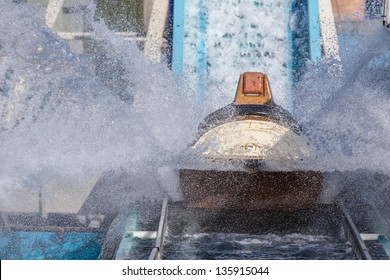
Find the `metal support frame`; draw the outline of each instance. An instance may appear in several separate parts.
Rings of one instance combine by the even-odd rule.
[[[347,210],[343,203],[339,202],[339,206],[343,213],[345,221],[345,225],[346,235],[348,242],[350,243],[353,250],[356,256],[359,260],[372,260],[372,257],[371,257],[367,248],[361,236]]]
[[[167,230],[168,204],[168,198],[165,198],[162,205],[161,216],[160,215],[159,227],[157,232],[157,236],[155,246],[152,250],[152,251],[149,257],[149,260],[161,260],[162,256],[162,251],[163,245]]]
[[[96,38],[96,36],[94,32],[57,32],[58,35],[63,39],[67,40],[86,39],[94,38],[99,40],[99,38]],[[124,40],[131,41],[143,42],[147,41],[147,37],[138,36],[137,33],[133,32],[115,32],[116,35],[121,36]],[[162,41],[164,44],[166,41],[164,38]]]
[[[99,214],[87,214],[55,213],[49,213],[47,217],[43,217],[37,213],[9,212],[0,212],[0,232],[15,232],[19,231],[30,232],[58,232],[62,233],[67,232],[107,232],[107,227],[113,218]]]
[[[116,32],[116,34],[124,38],[125,40],[130,41],[145,42],[144,52],[145,56],[154,62],[161,62],[161,50],[167,42],[167,40],[163,38],[166,26],[169,7],[169,0],[153,0],[152,9],[149,19],[148,28],[146,37],[139,36],[134,32]],[[45,17],[45,22],[49,28],[53,29],[58,18],[62,10],[65,0],[49,0],[46,10]],[[94,32],[56,32],[62,39],[69,40],[85,39],[96,38]],[[184,12],[184,0],[175,1],[183,4],[183,14]],[[184,15],[182,20],[184,23]],[[183,30],[183,25],[181,25],[181,26]],[[177,51],[176,47],[175,51]]]

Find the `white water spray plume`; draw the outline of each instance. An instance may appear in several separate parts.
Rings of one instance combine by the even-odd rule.
[[[178,166],[183,153],[196,137],[198,125],[204,112],[218,109],[196,103],[193,92],[177,84],[173,75],[166,65],[153,63],[145,59],[135,43],[126,41],[108,29],[103,22],[97,22],[90,16],[89,23],[99,39],[99,53],[93,57],[82,57],[72,53],[66,43],[35,17],[31,7],[24,4],[16,4],[9,0],[3,0],[0,6],[0,104],[0,183],[8,186],[19,185],[29,186],[42,184],[57,176],[99,175],[110,170],[137,171],[139,181],[136,185],[146,189],[152,180],[146,170],[168,164]],[[356,44],[342,48],[342,62],[322,62],[317,65],[307,64],[308,71],[296,86],[293,115],[304,128],[305,136],[316,154],[315,160],[301,168],[324,171],[347,171],[366,170],[388,175],[390,171],[390,70],[390,34],[379,25],[367,28],[359,36],[355,36]],[[227,70],[220,66],[219,77]],[[388,183],[380,186],[388,192]],[[335,74],[335,69],[343,69]],[[388,209],[387,204],[382,207]]]

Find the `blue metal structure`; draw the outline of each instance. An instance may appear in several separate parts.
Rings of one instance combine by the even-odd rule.
[[[0,232],[0,259],[7,260],[93,260],[98,258],[105,236],[105,234],[101,232],[67,232],[61,233],[57,232],[11,231],[9,232]]]
[[[132,214],[127,217],[124,228],[124,233],[121,240],[116,253],[115,259],[123,260],[127,258],[128,253],[135,245],[136,241],[132,237],[128,235],[128,232],[136,230],[137,226],[137,222],[138,216],[137,214]]]
[[[309,36],[310,58],[313,62],[318,62],[321,58],[321,39],[320,35],[319,12],[319,7],[318,0],[308,0],[308,22]]]
[[[199,9],[197,20],[197,25],[198,37],[196,47],[197,51],[196,60],[197,90],[197,97],[196,99],[198,103],[202,102],[204,97],[204,93],[206,85],[207,79],[207,54],[206,50],[207,34],[207,29],[208,25],[207,18],[207,9],[205,5],[205,0],[200,0],[198,5]]]
[[[183,59],[184,37],[184,18],[185,0],[174,0],[173,23],[173,32],[172,55],[172,71],[178,76],[182,75]]]
[[[293,50],[293,43],[292,36],[293,38],[291,27],[287,22],[286,27],[286,40],[287,56],[286,67],[287,65],[288,85],[287,102],[288,106],[287,110],[291,113],[293,113],[293,96],[291,88],[292,88],[293,82],[293,55],[294,57]],[[288,1],[286,1],[286,11],[287,15],[290,15],[292,11],[292,3]]]
[[[319,0],[294,0],[292,1],[286,1],[284,5],[287,15],[285,44],[286,48],[287,58],[285,65],[287,72],[288,84],[287,103],[288,109],[291,113],[294,107],[293,92],[293,87],[300,77],[306,70],[306,61],[309,59],[314,62],[321,60],[321,42],[319,18]],[[197,4],[198,12],[196,19],[196,28],[197,36],[195,44],[196,50],[195,63],[193,63],[196,77],[196,86],[197,90],[196,101],[200,104],[204,99],[204,95],[206,87],[208,75],[208,56],[206,47],[214,42],[208,42],[208,25],[209,17],[207,1],[203,0],[198,0]],[[184,45],[185,37],[185,8],[186,10],[185,0],[172,0],[174,4],[173,18],[172,68],[173,72],[179,77],[183,74]]]

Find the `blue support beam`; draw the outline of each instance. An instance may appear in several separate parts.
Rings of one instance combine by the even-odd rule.
[[[204,98],[204,92],[206,87],[207,79],[207,55],[206,51],[207,33],[208,22],[207,19],[207,8],[204,0],[200,0],[198,5],[199,9],[197,21],[197,27],[198,35],[196,47],[197,49],[196,63],[197,85],[197,96],[196,98],[198,103],[202,103]]]
[[[184,16],[185,6],[185,0],[174,0],[173,23],[173,31],[172,54],[172,70],[176,75],[180,76],[182,75],[183,63],[184,36],[184,20],[185,14]]]
[[[292,88],[294,83],[293,78],[293,55],[294,57],[293,50],[293,37],[291,28],[290,24],[290,20],[287,20],[286,25],[286,62],[288,81],[287,80],[288,86],[287,91],[287,110],[291,113],[293,113],[294,102],[293,97]],[[290,1],[286,1],[285,6],[286,4],[286,8],[287,19],[289,19],[292,11],[292,4]]]
[[[308,6],[309,28],[309,39],[310,55],[310,59],[314,62],[318,62],[321,58],[321,38],[320,34],[319,11],[319,5],[318,0],[308,0]]]

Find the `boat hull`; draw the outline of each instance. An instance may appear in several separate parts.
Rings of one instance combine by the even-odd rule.
[[[234,102],[208,115],[199,127],[199,136],[191,147],[191,153],[201,161],[211,163],[205,170],[193,169],[188,168],[180,170],[180,190],[190,207],[216,209],[236,209],[249,210],[264,209],[285,211],[311,208],[315,207],[319,199],[322,188],[322,173],[314,171],[308,171],[305,167],[313,157],[311,149],[303,136],[301,127],[290,115],[287,111],[274,103],[267,76],[259,72],[247,72],[240,76]]]
[[[269,210],[292,211],[299,209],[306,209],[315,207],[318,201],[322,188],[322,182],[323,178],[321,172],[309,171],[259,171],[255,172],[237,171],[220,171],[206,170],[182,169],[180,172],[180,182],[182,195],[190,207],[197,208],[220,209],[263,210]]]

